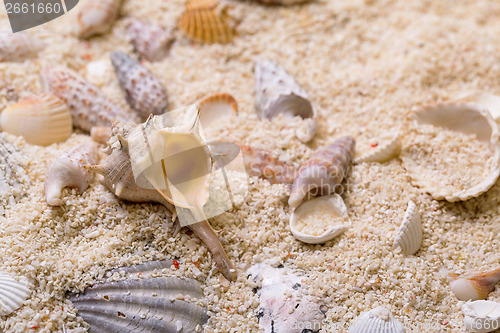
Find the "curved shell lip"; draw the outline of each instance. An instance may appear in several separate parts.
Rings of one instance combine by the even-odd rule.
[[[293,212],[290,218],[290,229],[295,238],[305,243],[312,244],[319,244],[324,243],[332,239],[346,231],[352,224],[349,218],[345,204],[340,195],[336,194],[323,196],[306,201],[299,205]],[[330,228],[323,233],[317,236],[308,234],[300,231],[297,228],[297,223],[299,218],[307,214],[311,209],[313,211],[315,204],[326,202],[331,210],[337,215],[344,219],[347,222],[342,224],[333,223]]]
[[[500,174],[500,147],[499,140],[500,134],[497,126],[490,114],[487,108],[476,103],[456,102],[442,103],[428,106],[410,114],[410,121],[447,128],[451,130],[468,134],[476,134],[479,141],[483,141],[488,142],[493,154],[493,163],[490,169],[489,175],[479,183],[464,191],[444,192],[437,187],[429,186],[425,177],[419,175],[418,167],[412,158],[402,150],[401,157],[404,168],[409,172],[412,184],[423,189],[432,196],[435,200],[445,200],[450,202],[463,201],[479,196],[489,190],[496,182]],[[440,114],[438,110],[442,110]]]
[[[497,330],[500,326],[500,303],[492,301],[482,300],[478,300],[474,301],[468,301],[462,305],[462,311],[464,315],[464,323],[467,331],[472,332],[489,332]]]
[[[354,159],[354,164],[359,164],[365,162],[376,162],[381,163],[386,162],[397,156],[399,152],[400,148],[400,144],[399,140],[400,136],[399,132],[395,132],[395,133],[391,135],[389,140],[372,151],[358,157]]]
[[[311,118],[315,118],[316,113],[312,103],[310,101],[307,96],[302,96],[292,92],[289,94],[282,94],[276,99],[272,101],[266,108],[266,112],[265,117],[271,119],[275,117],[281,113],[291,116],[299,116],[303,119]],[[293,109],[299,109],[304,111],[298,113],[287,111]],[[285,105],[285,111],[276,112],[281,109]]]

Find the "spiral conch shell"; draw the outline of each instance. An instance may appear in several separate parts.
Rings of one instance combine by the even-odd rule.
[[[470,300],[476,300],[485,299],[491,291],[495,290],[495,286],[500,280],[500,267],[490,271],[472,274],[467,276],[460,276],[451,272],[448,276],[450,288],[458,299],[463,301]]]
[[[55,96],[46,94],[32,96],[25,98],[17,103],[9,106],[0,114],[0,125],[3,131],[16,135],[23,136],[28,143],[45,146],[54,143],[65,141],[72,134],[72,122],[71,115],[65,103]]]
[[[87,0],[78,7],[78,11],[76,21],[76,34],[82,38],[86,38],[107,32],[111,27],[118,15],[118,14],[122,0]]]

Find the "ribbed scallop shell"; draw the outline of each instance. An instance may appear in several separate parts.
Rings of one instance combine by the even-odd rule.
[[[499,133],[498,128],[487,108],[476,103],[465,103],[451,103],[439,104],[421,109],[413,114],[412,117],[416,124],[428,124],[467,134],[475,134],[479,141],[487,142],[493,156],[493,162],[487,177],[466,190],[461,191],[445,192],[439,187],[433,185],[426,176],[421,174],[420,169],[408,152],[402,151],[401,156],[405,169],[409,172],[413,185],[420,187],[432,196],[435,200],[446,200],[450,202],[460,201],[464,201],[480,195],[489,190],[497,180],[500,174],[500,154]]]
[[[11,275],[1,272],[0,273],[0,316],[4,316],[8,315],[22,306],[24,302],[30,295],[34,286],[25,279],[21,281],[14,279]]]
[[[477,301],[469,301],[462,305],[462,311],[465,317],[464,321],[467,332],[491,332],[500,328],[500,303],[492,301],[479,300]]]
[[[26,33],[21,32],[13,33],[0,31],[0,61],[22,61],[28,58],[35,57],[46,46],[44,42],[38,38]]]
[[[23,136],[28,143],[45,146],[54,143],[65,141],[72,134],[72,122],[71,115],[65,103],[55,96],[47,94],[41,94],[25,98],[17,103],[9,106],[0,114],[0,125],[3,130],[14,135]]]
[[[415,203],[410,200],[402,222],[394,241],[394,247],[400,247],[403,254],[410,255],[416,253],[420,249],[422,242],[422,234],[421,219],[420,214]]]
[[[395,134],[388,141],[374,148],[369,152],[359,157],[354,160],[355,163],[372,162],[378,162],[380,163],[385,162],[396,156],[398,154],[400,146],[399,145],[399,134]]]
[[[170,268],[171,262],[163,261],[142,265],[115,270],[115,272],[127,274],[127,279],[122,281],[111,281],[97,284],[86,289],[82,294],[69,296],[79,314],[90,326],[90,332],[113,332],[128,333],[151,332],[190,332],[201,331],[201,327],[208,321],[207,309],[195,303],[199,299],[203,297],[200,283],[191,279],[184,280],[176,277],[147,277],[143,279],[130,279],[136,272],[135,276],[146,276],[154,269]]]
[[[128,20],[127,32],[133,44],[135,49],[141,57],[149,61],[160,61],[166,57],[172,44],[175,39],[175,37],[171,30],[155,25],[149,22],[142,21],[135,18],[132,18]]]
[[[381,306],[367,312],[356,319],[350,329],[348,333],[403,333],[405,330],[402,324],[394,318],[390,311],[385,308]]]
[[[118,15],[119,10],[122,0],[85,0],[78,8],[78,12],[76,20],[76,34],[82,38],[86,38],[107,32],[113,24]]]
[[[234,33],[227,22],[227,14],[224,12],[219,14],[217,10],[217,0],[188,0],[186,4],[186,8],[179,21],[179,28],[191,39],[199,42],[211,44],[212,43],[227,43],[232,42]]]

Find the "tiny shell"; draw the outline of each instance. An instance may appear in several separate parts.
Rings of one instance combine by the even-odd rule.
[[[0,31],[0,61],[22,61],[26,59],[35,57],[39,52],[45,48],[45,43],[41,40],[29,34],[21,32],[13,33],[2,31]]]
[[[86,38],[104,33],[110,29],[118,15],[119,10],[122,0],[88,0],[79,5],[76,21],[76,34],[82,38]]]
[[[488,294],[495,289],[495,285],[500,281],[500,267],[490,271],[471,274],[463,277],[453,273],[448,274],[449,284],[450,288],[457,298],[458,299],[463,301],[472,300],[478,300],[487,298]]]
[[[30,295],[34,286],[25,279],[19,281],[15,279],[8,274],[0,271],[0,316],[4,316],[8,315],[16,310],[22,306],[24,302]]]
[[[464,321],[467,332],[491,332],[500,328],[500,303],[491,301],[479,300],[477,301],[469,301],[462,305],[462,311],[465,317]]]
[[[184,32],[186,36],[193,40],[204,43],[227,43],[232,42],[234,33],[227,22],[228,15],[224,10],[220,15],[217,11],[217,0],[188,0],[186,4],[186,8],[179,21],[179,28]]]
[[[171,30],[134,18],[128,20],[127,32],[130,37],[135,49],[143,59],[153,62],[154,61],[160,61],[166,57],[172,44],[175,39],[175,37]]]
[[[41,94],[28,97],[15,104],[8,106],[0,115],[0,125],[3,130],[14,135],[23,136],[28,143],[45,146],[54,143],[65,141],[72,134],[72,122],[71,115],[65,103],[55,96],[47,94]]]
[[[377,162],[381,163],[385,162],[389,160],[398,154],[400,146],[399,145],[399,133],[394,134],[388,141],[378,146],[368,153],[357,158],[355,158],[354,163],[373,162]]]
[[[200,108],[200,121],[203,128],[208,128],[212,124],[218,120],[226,116],[237,115],[238,113],[238,107],[236,99],[232,95],[228,93],[219,93],[210,95],[197,102]]]
[[[464,201],[480,195],[489,190],[497,180],[500,174],[500,155],[499,132],[496,124],[488,111],[485,107],[475,103],[446,103],[432,106],[426,107],[414,113],[411,117],[417,124],[428,124],[467,134],[475,134],[479,141],[487,142],[493,155],[493,163],[489,172],[488,176],[479,183],[463,191],[443,192],[441,188],[433,185],[425,176],[421,175],[419,168],[411,156],[405,150],[401,154],[404,168],[409,172],[413,185],[420,187],[432,196],[435,200],[446,200],[450,202],[460,201]]]
[[[385,308],[381,306],[367,312],[356,319],[350,329],[348,333],[403,333],[405,330],[402,324],[394,318],[390,311]]]
[[[348,216],[347,209],[343,200],[337,193],[332,195],[319,197],[305,202],[296,208],[292,214],[290,220],[290,229],[295,238],[303,242],[310,244],[318,244],[323,243],[332,239],[346,231],[351,226],[351,222]],[[319,214],[318,219],[323,219],[330,221],[329,226],[318,230],[319,235],[311,235],[300,230],[297,226],[301,218],[306,218],[313,213],[315,218]],[[340,217],[344,221],[341,223],[333,220]],[[320,223],[317,219],[313,219],[316,223]]]
[[[394,247],[400,247],[403,254],[410,255],[416,253],[420,249],[422,241],[422,235],[421,218],[419,212],[415,203],[411,199],[408,203],[408,206],[402,222],[394,241]]]

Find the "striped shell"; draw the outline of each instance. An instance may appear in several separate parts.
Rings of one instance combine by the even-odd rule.
[[[249,176],[258,177],[262,179],[267,179],[272,184],[276,184],[280,183],[287,184],[292,184],[296,175],[296,170],[294,166],[281,160],[276,156],[265,150],[245,145],[240,146],[242,153],[246,171]]]
[[[148,263],[114,271],[127,275],[127,280],[99,283],[86,289],[82,294],[69,296],[79,315],[90,325],[90,332],[116,332],[125,333],[154,332],[190,332],[201,331],[201,327],[208,321],[207,309],[195,303],[199,299],[203,297],[200,283],[191,279],[184,280],[176,277],[148,277],[140,279],[130,279],[133,277],[146,276],[155,269],[160,270],[172,266],[170,261]]]
[[[408,206],[402,222],[394,241],[394,247],[400,247],[403,254],[410,255],[416,253],[420,249],[422,242],[422,233],[421,218],[419,212],[415,203],[411,199],[408,203]]]
[[[469,301],[462,305],[462,311],[464,315],[464,321],[467,332],[491,332],[500,328],[500,303],[492,301],[478,300],[480,301]]]
[[[256,110],[261,118],[271,119],[281,114],[291,117],[299,116],[307,122],[306,130],[302,132],[296,132],[296,137],[303,142],[309,142],[316,133],[316,112],[306,92],[299,85],[291,75],[286,72],[284,68],[273,62],[266,60],[262,60],[255,63],[255,84]]]
[[[402,324],[394,318],[390,311],[385,308],[381,306],[367,312],[356,319],[350,329],[348,333],[403,333],[405,330]]]
[[[0,316],[4,316],[8,315],[22,306],[24,302],[30,295],[34,286],[25,279],[18,281],[8,274],[0,272]]]
[[[216,43],[227,43],[232,42],[234,33],[227,22],[228,15],[224,11],[220,14],[217,10],[217,0],[187,0],[186,8],[179,21],[179,27],[187,37],[195,41],[209,44]]]
[[[200,121],[202,128],[206,128],[210,127],[213,123],[222,118],[226,116],[237,115],[238,113],[238,105],[236,100],[231,94],[227,93],[216,93],[208,96],[197,102],[200,108]]]
[[[8,205],[12,205],[21,197],[26,194],[26,191],[31,183],[31,181],[24,168],[27,163],[27,159],[9,142],[2,136],[0,136],[0,213],[4,214],[4,207]]]
[[[160,61],[166,57],[175,39],[175,36],[170,29],[167,29],[153,24],[149,22],[138,20],[140,19],[132,18],[128,20],[127,32],[137,53],[143,58],[148,61]]]
[[[35,57],[39,52],[45,48],[45,43],[41,40],[29,34],[21,32],[13,33],[2,31],[0,33],[0,61],[22,61],[26,59]]]
[[[369,152],[359,157],[354,160],[355,163],[372,162],[376,162],[380,163],[385,162],[396,156],[398,153],[400,148],[399,141],[399,133],[394,134],[388,141],[374,148]]]
[[[120,85],[125,92],[127,101],[132,108],[139,114],[142,119],[146,119],[149,115],[158,115],[164,113],[168,104],[168,99],[166,90],[162,83],[154,76],[152,72],[122,51],[116,51],[111,54],[111,61],[120,83]]]
[[[89,132],[93,126],[110,126],[112,120],[129,121],[136,121],[136,117],[128,113],[116,104],[111,101],[99,88],[87,81],[72,70],[62,67],[49,67],[41,70],[41,81],[45,91],[49,92],[63,100],[67,105],[72,115],[73,125]]]
[[[23,136],[28,143],[45,146],[54,143],[65,141],[72,134],[72,122],[71,115],[65,103],[55,96],[47,94],[41,94],[28,97],[15,104],[8,106],[0,115],[0,125],[3,130],[14,135]]]
[[[346,176],[349,169],[354,152],[355,146],[355,139],[349,136],[345,136],[337,140],[332,144],[320,150],[312,155],[310,159],[305,162],[298,171],[298,175],[293,183],[289,200],[289,205],[294,208],[299,206],[307,195],[326,195],[335,192]]]
[[[337,194],[319,197],[302,203],[293,212],[290,218],[290,229],[295,238],[303,242],[310,244],[320,244],[328,241],[343,233],[351,226],[351,222],[348,216],[345,204],[341,197]],[[307,219],[310,214],[315,214],[315,219],[311,220],[315,225],[315,234],[306,233],[297,226],[302,219]],[[320,212],[322,218],[329,222],[327,227],[318,229],[316,227],[320,228],[320,224],[316,217]],[[339,223],[338,218],[342,219],[342,223]]]
[[[450,288],[457,298],[462,301],[473,300],[478,300],[487,298],[489,293],[495,289],[495,285],[500,281],[500,266],[499,268],[484,272],[476,273],[465,276],[460,276],[451,272],[448,277]]]
[[[79,6],[76,21],[76,26],[75,28],[77,36],[82,38],[86,38],[107,32],[112,26],[118,15],[122,0],[86,0]]]

